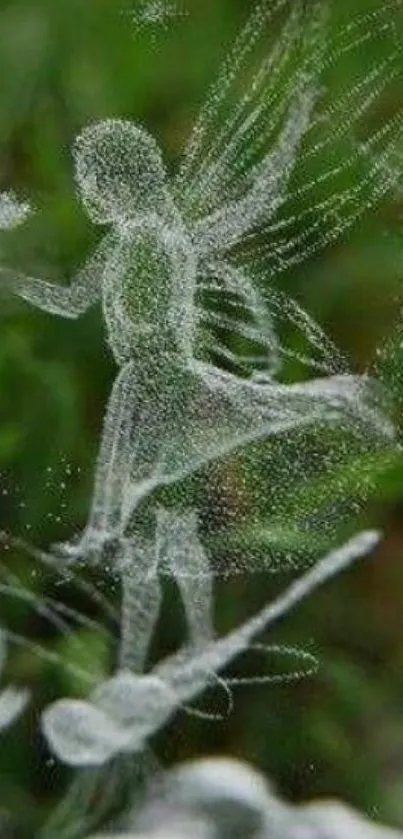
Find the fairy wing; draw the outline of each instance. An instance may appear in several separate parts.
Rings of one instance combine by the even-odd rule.
[[[263,291],[268,282],[337,239],[397,182],[396,150],[403,126],[403,112],[394,113],[377,129],[358,142],[358,130],[371,121],[372,112],[401,70],[401,52],[396,25],[398,0],[348,21],[327,43],[324,4],[310,4],[308,12],[304,3],[260,2],[231,51],[195,125],[174,186],[177,203],[191,231],[199,259],[198,300],[201,328],[199,344],[232,368],[235,354],[228,347],[235,339],[238,368],[259,360],[257,369],[272,377],[279,370],[286,351],[279,337],[278,322],[299,326],[298,348],[292,357],[322,371],[346,370],[347,365],[330,341],[294,300],[283,297],[271,287],[267,298]],[[368,68],[328,102],[322,82],[339,74],[341,63],[355,61],[359,55],[360,66],[367,60]],[[263,46],[271,27],[281,30],[269,55]]]
[[[303,2],[290,3],[285,0],[265,1],[258,4],[233,47],[198,119],[185,152],[174,189],[183,217],[191,228],[199,259],[198,298],[197,302],[199,329],[196,352],[242,375],[262,374],[271,377],[278,373],[283,361],[275,320],[255,282],[236,266],[232,253],[275,214],[291,173],[301,141],[309,126],[318,93],[317,72],[323,53],[324,4],[314,3],[307,14]],[[270,30],[280,27],[280,33],[268,55],[266,45]],[[236,93],[247,78],[244,94]]]
[[[228,56],[191,133],[174,186],[177,202],[191,230],[201,259],[226,255],[236,247],[246,251],[248,264],[263,263],[272,275],[309,256],[315,239],[319,248],[347,227],[396,180],[396,170],[391,166],[403,125],[403,112],[393,114],[358,144],[356,135],[390,84],[401,74],[401,52],[397,23],[400,0],[393,0],[366,14],[358,15],[328,40],[326,25],[326,4],[316,2],[309,5],[282,0],[263,0],[256,8]],[[337,92],[336,101],[326,101],[326,83],[339,74],[343,63],[353,62],[359,57],[360,65],[369,63],[347,88]],[[268,55],[266,44],[273,28],[281,30]],[[352,176],[366,163],[358,182],[351,186]],[[289,183],[296,169],[299,173],[299,182]],[[321,177],[314,178],[323,161]]]
[[[288,168],[294,145],[304,132],[315,95],[315,55],[323,49],[320,33],[323,25],[323,4],[312,3],[309,13],[309,25],[302,0],[293,3],[288,0],[264,0],[258,4],[229,53],[196,122],[185,150],[175,185],[183,214],[196,230],[197,237],[201,240],[202,230],[231,216],[236,203],[240,201],[247,215],[251,215],[250,190],[258,190],[263,181],[269,185],[279,180],[279,161],[275,158],[282,154],[284,171]],[[272,30],[278,26],[282,29],[271,51],[267,55],[267,39],[272,40]],[[281,149],[274,149],[274,139],[277,135]],[[265,196],[270,204],[271,196]],[[307,57],[308,45],[311,56]]]
[[[287,359],[316,374],[329,375],[348,371],[348,363],[334,343],[313,318],[292,298],[277,288],[270,288],[270,298],[267,302],[257,283],[253,282],[248,271],[228,260],[214,260],[204,267],[198,284],[196,312],[199,328],[194,344],[194,351],[196,356],[213,362],[247,378],[270,379],[280,373]],[[287,340],[291,329],[297,334],[298,340],[296,345],[291,346]]]

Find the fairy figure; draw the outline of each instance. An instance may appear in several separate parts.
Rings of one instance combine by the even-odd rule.
[[[301,2],[276,1],[259,3],[234,46],[194,128],[177,175],[170,180],[158,145],[145,129],[127,120],[107,119],[83,129],[75,143],[73,153],[79,196],[93,224],[110,227],[96,251],[69,286],[59,286],[2,268],[2,276],[20,297],[49,313],[75,319],[95,303],[101,302],[109,343],[118,371],[105,415],[89,519],[82,536],[62,546],[68,558],[101,558],[105,545],[116,542],[124,564],[142,537],[145,557],[155,536],[139,519],[137,506],[156,488],[178,480],[245,443],[318,421],[336,423],[349,417],[376,425],[384,435],[390,428],[370,401],[371,383],[364,377],[350,374],[345,361],[329,339],[296,302],[270,287],[266,300],[258,285],[264,264],[268,280],[314,251],[315,224],[307,225],[299,236],[289,234],[290,179],[304,140],[319,123],[315,110],[320,92],[319,77],[322,66],[337,61],[338,49],[326,57],[323,3],[310,4],[309,14]],[[318,244],[325,244],[350,225],[365,207],[359,192],[332,193],[322,214],[323,229]],[[280,339],[278,325],[294,323],[310,350],[299,358],[320,376],[291,384],[279,381],[283,359],[293,352]],[[367,141],[375,160],[366,184],[373,201],[390,186],[383,165],[394,148],[394,121]],[[371,76],[359,88],[362,115],[394,71],[392,61],[373,66]],[[350,135],[355,87],[320,119],[345,120],[336,130],[342,138]],[[269,55],[258,56],[274,14],[288,11],[280,37]],[[389,14],[379,11],[347,27],[352,50],[365,22],[383,22],[377,31],[389,35]],[[256,55],[258,66],[242,98],[230,105],[232,91]],[[192,569],[198,581],[205,580],[205,603],[211,603],[211,582],[204,551],[198,552],[201,568]],[[237,354],[222,335],[229,333],[244,350]],[[182,594],[191,610],[193,593],[183,587]],[[211,299],[224,301],[226,315]],[[314,185],[307,183],[302,191],[308,197]],[[354,163],[354,155],[343,163],[345,170]],[[311,157],[318,153],[319,142],[310,149]],[[135,535],[127,540],[129,526]]]

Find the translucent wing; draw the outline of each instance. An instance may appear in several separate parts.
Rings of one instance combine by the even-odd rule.
[[[206,266],[197,286],[197,321],[199,329],[194,348],[195,354],[227,368],[236,374],[248,377],[257,371],[273,376],[278,372],[280,365],[280,350],[274,322],[262,296],[246,274],[242,274],[224,261],[218,261]]]
[[[254,214],[258,192],[267,192],[267,187],[272,187],[264,199],[261,193],[259,199],[271,203],[275,189],[290,167],[301,137],[306,130],[316,94],[315,75],[324,39],[320,37],[323,21],[323,4],[312,3],[307,16],[302,2],[291,3],[287,0],[263,1],[257,6],[230,52],[197,120],[185,152],[175,186],[183,214],[187,220],[203,224],[197,235],[201,238],[210,229],[213,218],[223,224],[224,218],[220,212],[232,217],[234,202],[243,201],[243,212],[249,217]],[[266,45],[272,29],[281,25],[281,32],[268,55]],[[243,83],[246,89],[239,96],[239,88]],[[277,148],[273,147],[277,136]]]
[[[347,361],[336,346],[320,327],[296,301],[279,290],[271,287],[267,300],[259,288],[259,283],[253,283],[247,270],[237,267],[228,261],[219,260],[210,262],[198,284],[197,313],[199,332],[195,342],[195,353],[244,377],[251,377],[262,381],[271,379],[282,370],[285,361],[291,359],[312,373],[331,374],[349,371]],[[296,333],[298,341],[293,346],[289,344],[290,330]]]
[[[264,270],[266,277],[273,277],[305,261],[337,240],[348,231],[389,192],[393,190],[401,174],[398,155],[403,133],[403,110],[390,109],[391,91],[401,75],[401,47],[397,37],[397,27],[399,3],[391,3],[355,20],[341,32],[323,68],[323,77],[325,81],[341,75],[342,61],[360,61],[360,77],[354,75],[350,84],[332,97],[324,95],[306,134],[293,176],[271,219],[261,217],[261,222],[241,242],[243,264],[253,270]],[[386,110],[386,118],[379,119],[379,109]]]
[[[324,4],[309,5],[268,0],[259,4],[234,46],[193,130],[175,186],[176,200],[191,230],[199,262],[198,288],[199,330],[196,354],[243,376],[257,375],[272,378],[283,370],[286,357],[312,371],[345,372],[349,367],[339,351],[297,303],[274,290],[270,281],[332,243],[350,228],[397,183],[401,167],[396,156],[403,130],[403,111],[390,113],[381,123],[374,114],[401,72],[401,48],[397,31],[400,2],[396,0],[349,20],[347,25],[330,28],[331,38],[326,37]],[[335,92],[335,78],[345,78],[342,67],[358,61],[359,76],[352,69],[349,85]],[[280,31],[269,55],[265,47],[270,27]],[[325,94],[328,82],[333,94]]]
[[[267,2],[259,4],[234,46],[193,130],[176,183],[177,201],[193,233],[200,259],[222,256],[235,248],[245,250],[248,265],[262,265],[271,276],[302,260],[337,237],[390,188],[396,180],[395,168],[391,166],[403,125],[402,112],[391,114],[379,130],[368,130],[373,111],[401,71],[401,48],[397,30],[399,0],[393,0],[369,13],[357,16],[328,40],[325,29],[324,4],[310,4],[308,12],[302,3]],[[362,69],[345,89],[335,90],[334,79],[339,77],[344,64],[358,60]],[[282,29],[269,55],[265,51],[269,28],[275,24]],[[333,92],[330,99],[326,99],[326,86],[330,81]],[[299,178],[290,182],[295,170]],[[244,94],[236,91],[243,84]]]

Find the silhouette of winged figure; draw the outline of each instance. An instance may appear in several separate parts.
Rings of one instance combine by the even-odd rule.
[[[308,209],[314,183],[293,191],[290,182],[298,155],[305,162],[331,142],[333,129],[338,136],[348,137],[359,109],[352,113],[355,87],[318,118],[316,110],[321,91],[319,78],[322,67],[337,61],[338,49],[327,55],[323,3],[311,3],[308,15],[303,2],[260,2],[234,45],[194,127],[177,173],[170,178],[157,143],[144,128],[128,120],[108,119],[86,127],[75,140],[73,153],[78,194],[93,224],[110,228],[71,284],[62,287],[2,267],[1,275],[18,296],[49,313],[75,319],[93,305],[101,302],[110,347],[118,369],[106,411],[88,523],[80,537],[59,549],[69,558],[101,557],[104,546],[115,539],[135,556],[135,536],[129,543],[125,535],[141,500],[159,486],[172,483],[247,442],[320,421],[334,423],[350,419],[373,423],[383,435],[390,428],[371,400],[371,382],[365,377],[351,374],[340,352],[297,302],[278,291],[269,281],[340,235],[368,205],[389,188],[386,163],[394,148],[396,121],[385,126],[381,137],[374,134],[365,145],[375,155],[366,182],[365,203],[359,190],[333,191],[323,205]],[[284,359],[294,354],[282,341],[280,325],[286,323],[297,328],[308,351],[298,357],[316,375],[302,382],[286,383],[280,379]],[[363,79],[359,94],[362,115],[394,73],[393,49],[389,59],[372,67],[371,79]],[[269,54],[261,55],[262,38],[277,13],[283,29]],[[207,605],[212,597],[205,553],[199,550],[201,567],[195,585],[205,587]],[[328,119],[332,127],[326,140],[308,145],[312,132]],[[362,16],[343,36],[353,50],[366,18]],[[250,65],[254,70],[241,96],[233,94]],[[305,206],[298,219],[289,209],[300,194]],[[363,151],[363,146],[337,167],[346,171]],[[377,14],[387,38],[390,16],[380,9]],[[181,594],[191,602],[194,595],[187,586]],[[326,173],[332,191],[333,170]],[[314,215],[320,213],[321,228]]]

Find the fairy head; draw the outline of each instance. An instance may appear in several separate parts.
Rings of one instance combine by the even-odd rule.
[[[143,129],[131,122],[115,119],[109,119],[94,124],[83,130],[76,139],[73,150],[75,162],[76,178],[83,203],[88,213],[95,223],[105,224],[128,219],[151,212],[158,212],[160,205],[166,202],[165,171],[160,151],[154,139]]]

